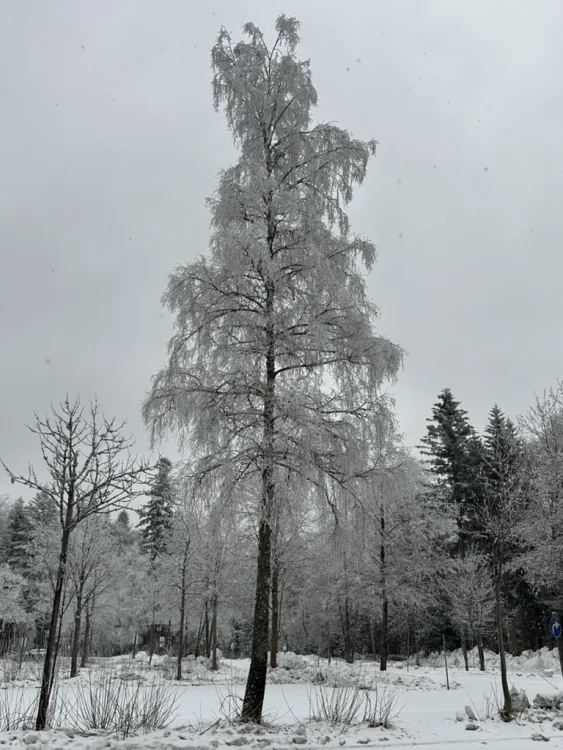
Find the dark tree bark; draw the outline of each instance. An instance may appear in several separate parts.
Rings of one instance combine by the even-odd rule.
[[[501,673],[501,682],[503,694],[504,704],[501,714],[502,718],[506,721],[512,720],[512,700],[508,683],[506,657],[504,639],[503,607],[502,596],[503,558],[503,551],[500,544],[496,542],[494,551],[495,565],[495,579],[494,583],[495,591],[495,614]]]
[[[200,618],[200,622],[198,630],[195,647],[195,659],[199,658],[200,653],[201,643],[203,637],[204,627],[204,615],[203,611]]]
[[[372,651],[373,661],[375,662],[377,659],[376,633],[376,626],[375,619],[372,619],[370,625],[370,634]]]
[[[469,666],[467,642],[467,630],[465,626],[462,626],[460,632],[460,640],[465,669],[467,671],[469,671]],[[460,559],[465,559],[465,551],[466,547],[465,538],[465,534],[462,521],[459,518],[458,522],[460,542],[459,552],[460,554]]]
[[[211,635],[211,669],[215,671],[218,669],[217,650],[217,614],[218,598],[216,593],[214,593],[211,600],[212,608]]]
[[[50,622],[43,668],[42,679],[39,697],[38,710],[36,721],[36,730],[40,731],[46,728],[52,687],[57,650],[57,635],[66,571],[70,531],[66,527],[62,532],[61,545]]]
[[[263,520],[260,525],[259,532],[259,547],[253,631],[251,653],[251,661],[241,716],[242,721],[259,723],[261,722],[266,683],[268,652],[270,556],[271,552],[271,531],[269,523]]]
[[[380,664],[380,671],[387,671],[389,650],[388,607],[388,601],[387,597],[384,597],[382,603],[381,630]]]
[[[90,603],[85,607],[85,625],[81,648],[81,654],[80,667],[83,668],[85,667],[91,651],[92,621],[93,613],[94,609],[95,597],[93,596]],[[135,656],[136,642],[137,636],[135,633],[134,650],[133,657]]]
[[[206,598],[205,604],[204,627],[204,652],[206,658],[210,658],[211,647],[210,632],[209,609],[209,604]]]
[[[185,630],[186,599],[187,577],[187,550],[182,563],[180,589],[180,618],[178,636],[178,648],[176,672],[176,680],[182,680],[182,659],[184,650]]]
[[[479,661],[479,665],[480,671],[485,671],[485,656],[483,642],[482,634],[479,633],[477,642]]]
[[[469,671],[468,647],[467,642],[467,631],[465,627],[462,627],[460,633],[460,639],[465,671]]]
[[[279,637],[279,579],[278,566],[276,560],[274,562],[272,573],[271,598],[272,607],[271,626],[270,662],[270,667],[273,669],[277,668],[277,660]]]
[[[354,644],[351,625],[349,600],[347,596],[344,603],[344,607],[339,606],[342,631],[344,643],[345,657],[345,663],[352,664],[354,660]]]
[[[83,576],[81,574],[78,588],[76,592],[76,602],[74,614],[74,622],[73,635],[71,649],[71,658],[70,677],[72,678],[78,675],[78,660],[80,641],[81,628],[83,605],[83,598],[85,581]]]
[[[155,624],[156,626],[155,617],[155,608],[153,604],[152,612],[152,616],[150,633],[149,646],[149,665],[151,665],[155,649]]]
[[[58,656],[60,652],[60,646],[65,608],[65,598],[63,594],[60,612],[55,646],[53,662],[49,687],[49,694],[52,696],[56,674]]]
[[[272,532],[271,521],[273,517],[275,496],[274,467],[274,451],[275,417],[274,411],[275,379],[274,294],[274,282],[267,279],[265,307],[267,323],[265,332],[267,341],[266,358],[266,379],[264,397],[263,426],[263,456],[261,517],[259,526],[256,588],[250,668],[248,676],[241,715],[241,721],[261,723],[266,684],[268,659],[270,584],[272,545]],[[268,246],[272,254],[275,231],[273,216],[268,215]]]
[[[389,651],[389,607],[387,587],[385,533],[385,515],[383,507],[381,505],[380,514],[380,532],[381,536],[380,543],[380,568],[382,588],[382,606],[381,629],[380,662],[380,671],[386,671],[387,667]]]

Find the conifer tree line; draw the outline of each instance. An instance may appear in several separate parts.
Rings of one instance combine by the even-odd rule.
[[[500,652],[505,715],[511,715],[505,653],[552,644],[547,628],[549,613],[559,606],[563,476],[563,385],[548,391],[515,423],[495,404],[480,435],[448,387],[440,393],[421,437],[420,456],[404,448],[386,387],[395,381],[403,361],[402,349],[377,332],[379,310],[369,298],[365,276],[376,260],[375,245],[352,232],[346,209],[366,176],[377,142],[359,140],[336,125],[313,120],[317,99],[310,63],[298,58],[299,22],[280,15],[271,40],[249,22],[239,43],[222,29],[212,50],[214,106],[224,113],[238,160],[220,174],[216,193],[207,201],[213,225],[208,253],[172,272],[162,300],[176,318],[164,365],[154,378],[141,410],[155,447],[163,437],[176,437],[183,457],[175,466],[165,456],[152,464],[134,457],[123,426],[103,417],[96,402],[87,407],[67,399],[32,428],[40,443],[43,464],[22,475],[4,465],[13,482],[33,491],[32,500],[6,498],[0,506],[0,651],[45,649],[37,728],[44,729],[58,657],[68,656],[72,678],[93,654],[168,653],[174,660],[174,678],[182,679],[185,655],[201,656],[215,670],[222,656],[251,658],[241,715],[243,721],[261,722],[268,669],[276,669],[281,650],[354,660],[361,654],[378,660],[383,671],[394,657],[420,654],[442,647],[461,648],[467,669],[475,647],[482,670],[487,648]]]

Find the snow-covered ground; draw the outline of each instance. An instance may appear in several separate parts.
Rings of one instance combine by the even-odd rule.
[[[281,656],[281,666],[269,675],[265,704],[265,725],[258,728],[233,724],[228,718],[243,696],[248,660],[222,660],[219,672],[211,673],[204,664],[185,660],[186,679],[179,685],[169,680],[174,664],[157,658],[149,668],[141,655],[136,662],[124,657],[100,661],[75,680],[60,678],[57,697],[59,721],[65,728],[38,733],[31,730],[0,732],[0,746],[33,750],[79,750],[113,748],[172,750],[197,747],[206,750],[242,746],[272,750],[295,747],[360,748],[368,746],[399,747],[423,747],[427,750],[443,750],[448,747],[473,749],[487,745],[495,750],[528,750],[547,738],[553,745],[563,747],[563,712],[534,708],[509,724],[494,716],[495,694],[500,696],[500,683],[496,656],[487,654],[487,672],[481,673],[473,666],[467,674],[462,668],[461,653],[448,654],[450,688],[448,692],[442,655],[433,655],[417,668],[413,663],[391,664],[388,672],[381,674],[372,663],[361,661],[350,667],[339,660],[328,663],[315,657]],[[134,690],[141,682],[149,690],[162,687],[175,701],[169,728],[122,739],[99,731],[78,731],[74,709],[77,699],[109,678]],[[393,726],[369,728],[362,720],[363,708],[350,726],[337,726],[313,719],[321,701],[334,697],[335,683],[351,697],[358,688],[373,702],[394,696]],[[536,694],[553,695],[563,690],[556,653],[545,650],[509,659],[510,684],[525,692],[532,703]],[[9,704],[21,710],[34,701],[38,682],[29,678],[5,684],[0,691],[0,711]],[[476,714],[476,721],[470,721],[464,714],[466,705]]]

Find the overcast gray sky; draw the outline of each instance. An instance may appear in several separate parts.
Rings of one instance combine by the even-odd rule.
[[[141,452],[149,445],[138,411],[151,377],[163,363],[172,320],[159,308],[166,277],[174,266],[206,251],[209,222],[204,200],[214,189],[218,170],[235,159],[223,116],[212,111],[210,49],[222,24],[240,39],[242,23],[250,20],[268,32],[281,12],[303,21],[300,57],[310,58],[319,99],[318,119],[331,119],[363,139],[375,137],[381,146],[351,210],[354,230],[375,240],[381,254],[368,285],[382,312],[380,330],[409,351],[396,393],[398,416],[408,444],[418,443],[438,392],[449,385],[480,430],[494,401],[513,417],[527,408],[534,395],[563,375],[563,291],[561,263],[563,230],[563,20],[560,1],[445,0],[246,0],[56,1],[4,0],[0,9],[0,379],[0,456],[18,472],[31,460],[39,464],[36,440],[24,428],[68,392],[86,401],[97,394],[105,414],[125,418]],[[11,489],[1,476],[0,491]]]

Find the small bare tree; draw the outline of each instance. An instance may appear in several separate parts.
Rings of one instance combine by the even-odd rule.
[[[14,484],[18,483],[42,493],[57,505],[60,525],[60,548],[51,609],[50,622],[35,729],[40,730],[46,728],[57,648],[57,629],[67,574],[67,560],[71,535],[78,525],[91,516],[126,506],[141,490],[138,483],[149,468],[127,454],[131,444],[122,432],[124,425],[109,421],[100,415],[97,402],[92,402],[86,414],[78,398],[72,404],[67,397],[58,410],[52,407],[52,414],[42,419],[36,415],[35,426],[29,429],[39,438],[42,456],[48,472],[48,480],[41,481],[31,465],[26,475],[17,475],[1,462]]]
[[[494,630],[495,616],[495,591],[490,563],[485,554],[476,549],[469,548],[463,558],[454,558],[450,560],[444,583],[445,592],[449,599],[451,608],[450,620],[459,629],[468,626],[471,635],[478,648],[480,670],[485,672],[485,657],[483,639],[484,635]]]
[[[110,586],[117,573],[117,567],[112,565],[113,541],[110,534],[109,521],[96,515],[92,517],[82,525],[72,540],[68,562],[74,600],[73,630],[71,652],[70,678],[78,675],[78,662],[83,615],[88,615],[88,607],[95,598]]]

